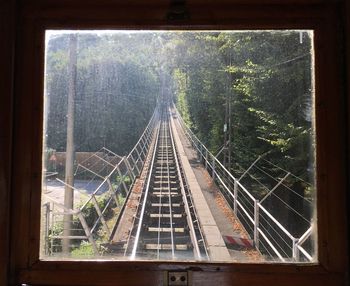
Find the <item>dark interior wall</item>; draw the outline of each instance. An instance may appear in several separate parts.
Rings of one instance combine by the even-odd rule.
[[[347,153],[347,164],[348,162],[347,169],[348,180],[347,197],[347,209],[348,231],[348,264],[350,267],[350,225],[350,191],[349,193],[350,187],[350,1],[345,1],[344,29],[345,33],[345,52],[346,64],[345,68],[346,72],[346,83],[347,113]],[[348,284],[350,284],[350,280],[349,276],[350,269],[348,272]]]
[[[12,1],[0,1],[0,88],[0,285],[8,285],[9,245],[9,217],[10,195],[11,185],[10,187],[11,169],[11,148],[12,126],[12,114],[13,88],[14,39],[15,37],[14,28],[14,7]]]
[[[19,10],[15,8],[15,0],[0,0],[0,101],[0,285],[8,285],[10,280],[9,277],[9,248],[10,242],[9,238],[10,218],[10,199],[15,200],[15,198],[11,198],[11,156],[13,116],[12,110],[14,105],[13,81],[14,77],[15,47],[16,30],[15,25]],[[340,55],[346,71],[346,75],[348,127],[350,126],[350,116],[349,112],[350,108],[350,11],[350,1],[343,0],[345,7],[343,16],[344,38],[344,45],[346,48],[346,55]],[[350,153],[350,149],[348,146],[347,155],[349,164]],[[350,208],[350,196],[348,191],[348,211]],[[349,132],[347,132],[347,138],[350,143]],[[349,177],[349,187],[350,185],[350,175]]]

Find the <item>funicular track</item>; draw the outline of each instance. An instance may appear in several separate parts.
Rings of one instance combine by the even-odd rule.
[[[181,163],[178,158],[171,128],[169,122],[169,114],[168,110],[164,108],[161,112],[160,122],[156,137],[155,143],[148,173],[147,180],[143,188],[142,193],[133,226],[130,232],[129,238],[125,248],[125,255],[135,259],[149,258],[162,260],[177,259],[208,259],[208,256],[199,223],[182,168]]]
[[[184,136],[188,139],[188,147],[196,151],[197,162],[202,162],[205,169],[211,177],[232,212],[243,226],[252,246],[263,255],[266,260],[287,262],[288,261],[314,262],[312,243],[314,232],[313,226],[307,219],[302,233],[293,233],[286,227],[264,202],[274,196],[279,199],[277,191],[296,193],[284,180],[293,174],[282,169],[286,174],[277,180],[277,184],[263,194],[262,198],[256,198],[251,193],[252,187],[246,188],[245,177],[252,175],[248,172],[253,168],[261,169],[257,162],[264,160],[259,156],[241,176],[236,178],[223,165],[203,144],[185,124],[177,110],[171,107],[171,118],[168,110],[159,106],[155,110],[153,115],[140,138],[128,156],[121,157],[104,147],[86,160],[97,157],[99,163],[109,168],[107,172],[96,172],[87,164],[77,166],[95,175],[87,185],[96,180],[97,188],[87,197],[82,207],[69,209],[54,197],[44,193],[45,235],[45,253],[51,255],[59,254],[60,250],[57,246],[64,239],[89,242],[95,255],[110,255],[132,259],[231,261],[234,256],[228,251],[222,236],[226,234],[225,228],[219,229],[194,174],[179,136],[178,127],[184,132]],[[61,222],[63,215],[70,213],[75,221],[75,232],[68,237],[61,234],[49,235],[49,231],[56,224]],[[107,204],[102,208],[98,202],[102,189]],[[86,209],[90,202],[93,206],[89,212],[95,219],[88,220]],[[81,191],[74,186],[70,186],[76,192]],[[100,242],[95,238],[102,235]],[[60,184],[65,185],[61,180],[56,179]],[[118,163],[114,161],[117,155]]]

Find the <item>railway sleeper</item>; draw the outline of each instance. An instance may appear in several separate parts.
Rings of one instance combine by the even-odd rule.
[[[187,230],[186,229],[185,227],[157,227],[147,226],[147,231],[150,232],[172,232],[172,231],[176,233],[183,233]]]
[[[167,188],[165,189],[169,190],[173,188],[178,188],[179,186],[179,184],[175,182],[171,183],[162,182],[162,183],[157,182],[153,182],[152,184],[151,182],[151,188]]]
[[[164,176],[164,173],[166,173],[162,170],[156,170],[155,173],[156,175],[161,174],[159,175]],[[176,172],[175,170],[170,170],[168,171],[167,169],[167,173],[172,174],[169,176],[173,176],[177,173]]]
[[[167,185],[169,184],[174,185],[178,185],[179,183],[179,182],[175,180],[176,181],[172,181],[171,182],[169,177],[165,177],[163,178],[169,179],[169,181],[168,180],[164,180],[154,181],[153,184],[156,184],[165,185],[163,184]]]
[[[192,244],[191,238],[189,232],[181,233],[177,232],[177,233],[173,232],[173,236],[171,238],[171,233],[169,232],[163,232],[159,234],[158,232],[146,232],[146,230],[143,234],[142,240],[140,240],[141,242],[152,243],[166,243]]]
[[[175,175],[169,175],[171,176],[164,175],[158,176],[160,175],[155,175],[154,178],[159,180],[163,180],[164,178],[172,180],[178,180],[178,177]]]
[[[152,213],[147,215],[148,217],[145,221],[149,222],[148,223],[148,225],[157,225],[160,221],[162,224],[163,225],[170,225],[170,218],[172,219],[173,225],[183,225],[184,219],[186,216],[181,215],[183,214],[172,214],[172,216],[171,217],[169,213],[163,215],[163,214]]]
[[[142,244],[148,243],[151,244],[156,244],[160,243],[165,244],[171,244],[173,240],[172,239],[170,235],[165,236],[164,234],[162,237],[146,238],[142,238],[141,243]],[[185,244],[189,245],[190,248],[192,248],[192,244],[191,239],[189,235],[178,235],[173,237],[173,239],[177,239],[175,243],[180,244]]]
[[[168,166],[168,165],[166,166],[157,166],[155,167],[157,171],[159,170],[174,171],[175,173],[176,166],[170,165],[172,166]]]
[[[174,160],[172,159],[157,159],[156,164],[159,165],[169,165],[174,163]]]
[[[144,249],[149,250],[172,250],[173,247],[172,244],[144,244]],[[189,245],[185,244],[175,244],[174,247],[175,250],[180,251],[186,251],[190,250]]]
[[[165,187],[153,187],[153,191],[170,191],[168,190],[173,191],[177,191],[180,189],[177,187],[173,187],[169,188]]]
[[[150,218],[171,218],[169,217],[176,218],[183,218],[184,216],[184,214],[182,213],[173,213],[171,216],[170,213],[151,213],[149,214],[148,214]]]
[[[149,205],[152,207],[168,207],[169,209],[170,205],[169,203],[150,202],[149,201]],[[184,206],[183,202],[177,203],[172,202],[171,207],[177,208],[182,207]]]
[[[151,194],[151,202],[154,203],[170,203],[170,196],[166,195],[160,195],[152,196]],[[182,196],[180,195],[172,195],[171,198],[171,203],[182,203]]]
[[[174,160],[174,156],[171,154],[166,154],[168,155],[160,154],[162,155],[157,155],[156,158],[156,160],[167,162],[169,162],[169,160],[172,160],[173,161]],[[172,163],[174,162],[170,162]]]
[[[169,196],[169,189],[168,191],[162,192],[155,191],[151,193],[154,196],[158,196],[156,197],[163,196]],[[181,194],[177,192],[172,192],[174,191],[170,192],[171,197],[172,196],[179,195]]]
[[[171,213],[176,214],[182,214],[182,217],[187,217],[187,215],[185,214],[183,209],[178,207],[174,207],[173,209],[170,209],[170,207],[166,206],[159,206],[155,207],[152,207],[148,209],[146,214],[148,215],[153,214],[159,214],[159,210],[161,207],[161,214],[169,215],[171,210]]]
[[[171,229],[173,229],[173,233],[178,232],[184,233],[187,230],[185,226],[184,219],[182,218],[178,219],[174,218],[171,224],[169,218],[166,218],[166,221],[164,221],[164,218],[159,219],[159,218],[151,218],[145,221],[146,225],[142,225],[147,228],[148,228],[148,231],[158,231],[160,229],[164,229],[164,231],[159,231],[162,232],[171,232]]]

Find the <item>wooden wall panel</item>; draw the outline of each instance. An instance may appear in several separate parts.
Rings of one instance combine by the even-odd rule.
[[[12,130],[12,95],[14,47],[14,25],[13,4],[9,1],[2,1],[0,4],[0,55],[1,59],[0,70],[0,285],[7,285],[8,281],[9,251],[10,209],[10,196],[11,156]]]
[[[150,7],[166,5],[169,5],[169,3],[180,2],[185,2],[189,5],[194,5],[198,6],[207,5],[267,5],[272,5],[276,4],[281,5],[291,5],[308,4],[312,4],[339,3],[344,1],[342,0],[218,0],[214,1],[210,0],[151,0],[147,1],[141,0],[118,1],[114,0],[102,0],[98,1],[92,0],[84,0],[85,4],[89,6],[92,5],[99,5],[103,6],[108,5],[123,5],[127,4],[129,6],[141,6],[145,5]],[[72,5],[79,5],[79,0],[25,0],[21,1],[26,4],[33,3],[41,5],[52,4],[56,4],[67,6]]]
[[[30,282],[42,285],[94,285],[99,274],[103,285],[115,285],[115,280],[120,285],[139,285],[144,282],[150,285],[161,285],[163,271],[172,267],[179,269],[192,269],[197,285],[229,284],[242,285],[246,283],[253,285],[346,285],[345,276],[347,259],[343,252],[347,245],[345,211],[345,179],[349,170],[345,165],[344,155],[346,146],[346,132],[344,106],[347,98],[339,96],[339,66],[344,68],[344,58],[339,54],[338,43],[335,34],[340,32],[336,18],[340,15],[338,8],[331,3],[342,3],[337,0],[221,0],[217,1],[197,0],[188,1],[188,7],[192,17],[185,23],[181,23],[182,27],[194,28],[206,28],[213,24],[223,28],[235,25],[235,27],[272,28],[276,25],[290,27],[311,27],[315,24],[320,27],[325,10],[331,14],[332,20],[323,25],[322,44],[319,48],[321,69],[330,69],[330,81],[322,83],[322,94],[327,97],[325,101],[333,111],[342,109],[342,112],[329,114],[319,122],[331,128],[331,123],[335,125],[333,131],[323,134],[334,134],[338,143],[332,143],[332,138],[324,138],[326,143],[336,147],[328,154],[322,154],[321,160],[330,162],[328,167],[333,170],[327,180],[321,172],[319,180],[324,180],[326,186],[333,181],[339,180],[337,187],[331,186],[339,196],[327,193],[330,190],[325,187],[321,190],[322,202],[319,206],[324,241],[319,242],[325,268],[314,266],[310,267],[257,265],[239,265],[219,267],[184,264],[144,264],[140,263],[119,265],[114,263],[53,263],[37,262],[36,244],[37,245],[38,216],[40,176],[40,140],[42,109],[39,95],[42,89],[42,83],[37,75],[42,73],[42,39],[40,34],[43,25],[53,28],[69,27],[82,28],[94,27],[105,28],[127,27],[134,28],[166,28],[177,27],[178,23],[168,22],[166,18],[169,2],[157,0],[150,1],[132,0],[121,6],[113,0],[22,0],[21,26],[17,29],[18,49],[19,53],[16,58],[16,75],[15,94],[12,87],[15,30],[14,19],[14,5],[3,0],[0,4],[0,55],[2,59],[0,68],[0,232],[0,285],[7,285],[9,243],[9,202],[10,188],[13,204],[11,242],[12,257],[11,264],[12,274],[11,279],[15,283]],[[344,18],[349,56],[350,54],[350,3],[344,2],[347,8]],[[11,145],[15,149],[13,182],[10,186],[11,168]],[[12,145],[12,105],[13,99],[16,118],[14,141]],[[347,56],[347,87],[350,96],[350,57]],[[339,217],[338,224],[328,220],[329,215]],[[350,101],[348,101],[348,122],[350,127]],[[336,102],[329,95],[333,93],[338,95]],[[33,225],[31,219],[37,219]],[[325,168],[325,175],[330,171]],[[324,45],[328,40],[330,46]],[[232,6],[232,2],[240,5]],[[268,7],[263,5],[273,3]],[[325,204],[327,197],[329,203]]]
[[[345,1],[344,25],[345,25],[344,29],[345,39],[345,45],[346,67],[346,88],[347,98],[346,96],[347,102],[347,139],[347,168],[348,186],[347,191],[348,189],[347,196],[347,210],[348,240],[348,256],[347,267],[348,271],[347,272],[349,286],[350,284],[350,238],[350,191],[349,193],[350,187],[350,1]]]

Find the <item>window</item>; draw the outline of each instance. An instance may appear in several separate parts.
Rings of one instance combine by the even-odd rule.
[[[23,33],[20,34],[19,67],[16,77],[18,100],[20,104],[16,105],[15,161],[13,195],[15,209],[12,219],[12,241],[11,246],[14,269],[19,275],[13,278],[18,283],[56,285],[110,284],[119,279],[130,285],[163,283],[163,275],[165,270],[180,270],[191,271],[193,283],[211,284],[215,281],[224,284],[237,283],[267,285],[277,281],[284,281],[288,284],[308,285],[312,283],[327,285],[340,285],[345,278],[346,260],[343,249],[346,243],[345,234],[345,160],[343,155],[345,143],[343,128],[342,94],[340,88],[340,77],[338,73],[336,28],[332,25],[338,21],[328,12],[334,8],[321,5],[316,9],[312,6],[285,6],[279,11],[274,6],[260,7],[253,5],[248,7],[236,6],[210,6],[211,15],[195,4],[188,11],[179,9],[168,10],[156,5],[146,13],[144,8],[120,6],[102,7],[97,4],[84,6],[77,17],[75,13],[78,3],[66,7],[57,2],[44,7],[39,4],[25,7]],[[224,264],[198,263],[194,265],[186,263],[107,262],[39,261],[40,208],[42,136],[43,103],[41,99],[43,66],[44,60],[44,33],[46,29],[55,28],[128,28],[134,27],[171,28],[187,29],[189,27],[244,29],[312,29],[315,34],[315,67],[317,147],[316,179],[318,191],[318,233],[319,243],[318,252],[319,262],[309,266],[289,265]],[[25,146],[19,146],[20,142],[26,142]],[[35,13],[31,13],[32,9],[37,9]]]
[[[46,31],[46,54],[44,138],[44,171],[42,205],[41,246],[43,259],[56,257],[81,259],[156,260],[222,262],[316,262],[316,190],[314,182],[315,150],[314,136],[313,51],[313,32],[304,30],[244,31],[62,31]],[[184,149],[186,156],[180,155]]]

